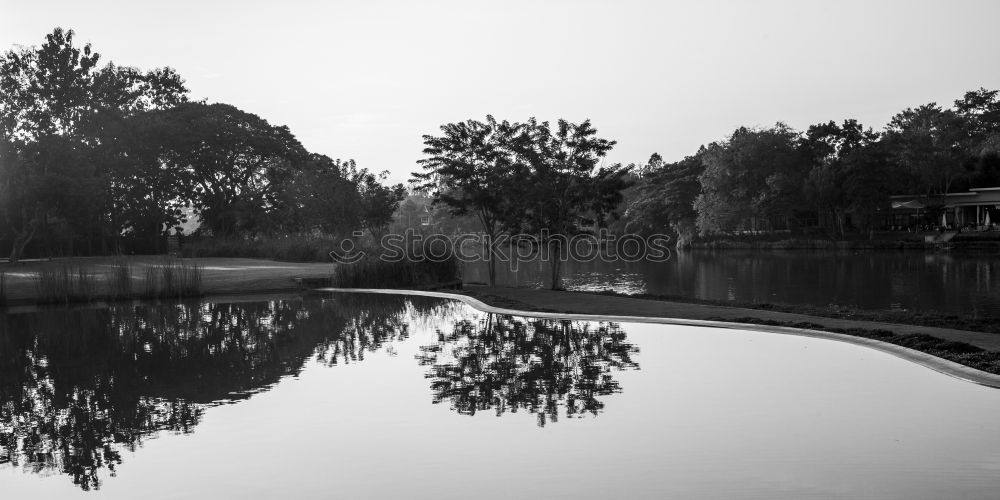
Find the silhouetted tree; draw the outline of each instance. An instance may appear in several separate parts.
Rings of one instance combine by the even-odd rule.
[[[657,153],[653,155],[644,168],[644,174],[636,186],[636,195],[626,208],[623,216],[627,221],[625,227],[626,231],[648,234],[656,233],[663,234],[674,233],[679,245],[691,239],[695,232],[695,222],[697,215],[694,209],[694,202],[701,189],[699,178],[705,166],[701,160],[702,148],[694,155],[674,163],[665,163]]]
[[[561,289],[560,269],[568,238],[585,231],[580,227],[589,219],[601,221],[618,207],[622,200],[622,191],[629,186],[628,176],[629,168],[618,164],[597,167],[601,160],[613,148],[615,141],[599,138],[589,119],[577,125],[561,119],[553,127],[547,122],[537,122],[533,119],[526,124],[531,139],[523,153],[528,167],[525,178],[514,187],[511,198],[518,200],[519,209],[511,218],[519,222],[523,230],[539,236],[541,245],[548,251],[551,273],[551,289]]]
[[[489,285],[495,285],[495,262],[496,240],[511,224],[512,212],[525,200],[514,197],[515,187],[520,183],[528,182],[523,177],[523,159],[518,155],[525,150],[527,137],[524,125],[497,120],[488,115],[485,122],[474,120],[443,125],[441,136],[423,135],[426,158],[418,161],[426,172],[412,174],[420,187],[429,191],[436,203],[444,203],[455,216],[473,214],[478,218],[486,240],[484,248],[488,267]]]
[[[697,225],[700,233],[705,234],[742,228],[751,230],[772,229],[771,220],[779,220],[787,224],[792,222],[794,210],[806,204],[801,196],[803,180],[808,171],[809,159],[798,146],[799,134],[781,122],[768,129],[739,128],[725,141],[710,144],[701,155],[706,169],[700,174],[701,192],[695,200],[695,208],[698,213]]]
[[[172,108],[151,112],[142,119],[151,122],[146,134],[158,137],[160,165],[184,175],[186,201],[190,202],[205,225],[216,235],[227,236],[256,233],[265,227],[267,217],[278,210],[280,194],[300,164],[307,159],[306,151],[285,126],[273,126],[260,117],[225,104],[184,103]]]
[[[820,212],[829,214],[836,235],[843,236],[846,232],[846,218],[849,211],[869,213],[887,201],[891,164],[876,154],[879,133],[866,129],[855,120],[849,119],[841,125],[831,122],[811,126],[806,133],[802,144],[812,159],[812,166],[805,183],[805,193]]]

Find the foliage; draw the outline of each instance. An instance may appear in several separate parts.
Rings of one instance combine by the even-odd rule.
[[[549,250],[553,289],[560,289],[560,266],[568,237],[584,232],[582,228],[589,219],[603,222],[606,217],[612,215],[622,200],[622,191],[630,185],[627,176],[631,169],[618,164],[597,167],[601,160],[613,147],[616,142],[597,137],[597,132],[588,119],[577,125],[561,119],[553,127],[547,122],[538,123],[533,119],[526,124],[530,135],[530,149],[524,152],[528,169],[523,181],[513,188],[511,199],[517,200],[523,209],[514,212],[522,231],[540,236],[539,243]]]
[[[381,233],[406,192],[401,185],[384,186],[385,175],[358,168],[352,161],[342,162],[306,152],[287,127],[272,125],[263,118],[230,105],[189,102],[184,82],[174,70],[166,67],[145,71],[104,61],[90,45],[78,46],[73,30],[54,29],[40,47],[19,47],[0,55],[0,125],[5,139],[0,144],[0,241],[10,245],[12,262],[28,254],[50,256],[164,252],[165,235],[178,232],[191,212],[200,219],[203,232],[227,238],[314,233],[343,234],[360,228]]]
[[[519,183],[523,183],[523,159],[518,155],[524,151],[527,139],[525,125],[498,120],[488,115],[485,122],[470,119],[464,122],[441,125],[442,136],[423,135],[425,158],[418,161],[425,171],[412,174],[419,187],[430,192],[435,202],[444,204],[454,216],[473,215],[478,218],[483,232],[488,241],[486,246],[490,285],[495,284],[495,264],[493,256],[497,237],[512,224],[512,214],[520,200],[510,195]]]
[[[933,102],[916,108],[909,108],[894,116],[887,127],[886,141],[896,160],[910,178],[914,188],[927,195],[944,195],[953,191],[957,184],[967,181],[970,173],[963,162],[965,151],[963,144],[967,138],[966,125],[961,116],[953,110],[942,109]]]
[[[184,103],[175,107],[146,114],[139,118],[149,143],[158,138],[157,162],[179,178],[184,189],[180,197],[195,208],[205,226],[217,235],[253,234],[263,229],[268,215],[278,207],[281,190],[307,155],[305,151],[286,126],[274,126],[258,116],[225,104]]]
[[[287,187],[282,194],[281,206],[285,213],[280,223],[283,230],[295,232],[309,232],[315,230],[328,234],[347,234],[362,223],[362,214],[359,208],[361,204],[361,197],[356,186],[350,176],[350,171],[357,171],[352,159],[342,163],[340,159],[335,160],[323,155],[312,154],[299,170],[295,172]]]
[[[102,226],[105,220],[116,218],[115,204],[110,197],[113,174],[110,163],[105,161],[110,142],[107,132],[123,119],[145,111],[185,102],[187,90],[179,76],[172,69],[164,68],[145,72],[112,64],[98,67],[100,56],[87,44],[81,48],[74,44],[74,32],[56,28],[40,47],[19,47],[0,56],[0,125],[9,144],[17,152],[14,159],[4,161],[4,193],[8,196],[0,207],[4,212],[2,233],[7,233],[13,240],[11,259],[16,261],[30,242],[38,235],[43,236],[45,248],[51,255],[54,238],[70,242],[83,239],[88,245],[110,232]],[[118,185],[125,193],[137,185]]]
[[[697,226],[701,234],[739,229],[756,231],[769,228],[771,220],[780,219],[786,226],[792,223],[793,209],[801,204],[800,196],[802,181],[807,171],[808,160],[798,146],[798,134],[782,122],[770,128],[758,129],[738,128],[727,140],[710,144],[702,154],[705,169],[698,178],[703,190],[695,200],[695,208],[698,213]]]
[[[805,182],[805,193],[820,212],[829,214],[836,234],[842,237],[846,232],[846,217],[849,212],[871,216],[884,203],[890,180],[886,167],[887,163],[877,142],[881,135],[870,129],[866,129],[855,120],[845,120],[842,126],[832,122],[810,126],[804,136],[802,146],[811,157],[812,167]]]
[[[453,257],[444,259],[429,259],[409,258],[398,261],[388,261],[372,257],[353,263],[336,265],[331,280],[332,286],[343,288],[403,288],[445,284],[461,279],[461,267],[457,259]]]
[[[627,221],[624,232],[646,234],[672,234],[677,238],[678,244],[689,241],[694,234],[697,214],[694,209],[694,202],[701,189],[699,178],[705,167],[701,159],[703,147],[699,152],[674,163],[665,163],[660,155],[654,153],[643,168],[643,175],[636,187],[636,196],[627,206],[623,216]]]
[[[539,235],[541,244],[559,258],[552,259],[553,288],[559,288],[559,271],[564,239],[578,233],[588,218],[602,220],[613,212],[622,199],[622,190],[628,186],[627,176],[630,168],[619,165],[596,167],[600,161],[614,145],[614,141],[598,138],[589,120],[576,125],[561,119],[553,127],[547,122],[538,122],[533,118],[524,123],[514,123],[487,116],[485,123],[473,120],[442,125],[443,136],[424,136],[426,158],[419,161],[426,172],[413,174],[419,188],[429,191],[436,202],[446,205],[454,216],[476,215],[488,242],[485,246],[490,285],[495,285],[495,254],[497,237],[505,231],[521,231]]]

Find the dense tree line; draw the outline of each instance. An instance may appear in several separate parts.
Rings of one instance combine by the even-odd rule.
[[[40,47],[19,47],[0,55],[0,201],[0,240],[14,262],[28,251],[41,256],[162,251],[164,235],[177,231],[190,213],[199,218],[204,234],[233,238],[315,232],[343,233],[362,228],[376,233],[386,226],[404,193],[402,186],[384,186],[385,175],[307,151],[287,127],[274,125],[260,117],[227,104],[190,101],[183,79],[170,67],[144,71],[111,63],[101,66],[101,56],[88,44],[81,47],[74,42],[74,32],[56,28]]]
[[[979,89],[967,93],[949,109],[933,103],[901,111],[879,132],[850,119],[838,124],[833,121],[812,125],[803,133],[780,123],[768,128],[739,128],[725,139],[700,148],[696,153],[678,162],[666,163],[655,153],[646,165],[636,169],[637,184],[625,194],[624,229],[639,232],[672,232],[683,242],[695,236],[746,231],[797,230],[818,226],[836,238],[852,231],[869,231],[877,226],[879,214],[885,214],[892,194],[916,194],[928,200],[930,213],[941,209],[945,195],[973,187],[1000,186],[1000,101],[996,90]]]

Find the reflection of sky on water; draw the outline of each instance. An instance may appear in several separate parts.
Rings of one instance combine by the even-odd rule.
[[[508,498],[516,477],[516,496],[603,498],[625,492],[631,497],[766,498],[840,497],[989,498],[1000,485],[1000,421],[1000,392],[954,379],[883,353],[829,341],[762,333],[663,325],[541,320],[482,313],[460,303],[427,298],[353,294],[332,294],[255,302],[134,304],[0,316],[0,481],[11,498],[61,498],[100,486],[87,496],[105,498],[228,497],[467,498]]]

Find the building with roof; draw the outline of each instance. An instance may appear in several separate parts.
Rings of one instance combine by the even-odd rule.
[[[942,227],[955,230],[1000,230],[1000,187],[987,187],[983,188],[973,188],[966,192],[949,193],[945,195],[932,197],[915,195],[898,195],[890,197],[891,206],[884,222],[889,229],[904,229],[922,226]]]

